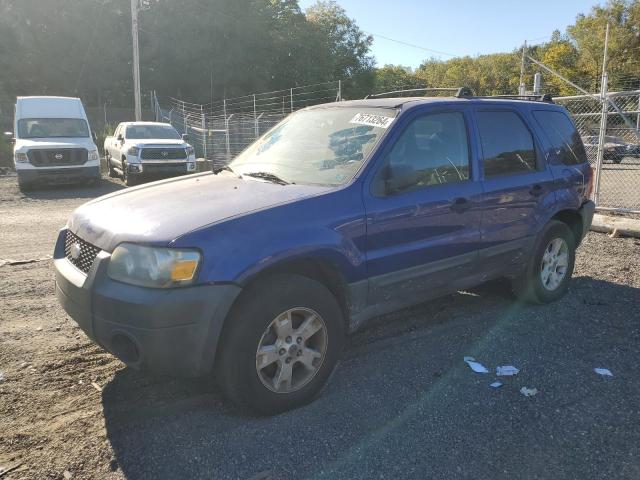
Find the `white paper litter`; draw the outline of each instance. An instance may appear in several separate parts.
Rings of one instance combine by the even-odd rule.
[[[535,388],[530,389],[527,387],[523,387],[520,389],[520,393],[525,396],[528,397],[536,395],[538,392],[539,391]]]
[[[473,357],[464,357],[464,360],[474,372],[479,373],[489,373],[489,370],[480,363],[476,361]]]
[[[503,383],[499,381],[497,381],[490,384],[490,387],[495,389],[499,388],[503,386]]]
[[[6,379],[5,378],[4,372],[1,372],[0,370],[0,382],[2,382]]]
[[[507,366],[498,366],[496,369],[496,375],[499,376],[513,376],[518,374],[519,373],[519,369],[513,366],[509,365]]]
[[[605,368],[594,368],[594,372],[602,376],[606,376],[613,377],[613,375],[611,371]]]

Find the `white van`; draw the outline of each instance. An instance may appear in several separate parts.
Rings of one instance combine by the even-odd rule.
[[[80,182],[94,183],[100,178],[100,159],[82,102],[79,98],[55,97],[18,97],[15,108],[14,127],[14,161],[20,188],[27,189],[38,184],[54,184]]]

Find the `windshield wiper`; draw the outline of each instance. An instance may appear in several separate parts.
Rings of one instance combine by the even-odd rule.
[[[228,165],[225,165],[220,167],[213,169],[213,174],[217,175],[221,172],[226,170],[234,174],[240,178],[243,176],[241,175],[234,170]]]
[[[272,173],[266,172],[252,172],[246,173],[244,175],[261,179],[282,185],[287,185],[294,182],[288,182],[284,180],[276,175]]]

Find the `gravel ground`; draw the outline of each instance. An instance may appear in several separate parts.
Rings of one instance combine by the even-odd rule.
[[[323,394],[313,405],[271,418],[244,417],[223,402],[214,384],[207,380],[187,381],[148,376],[129,369],[89,341],[59,307],[53,293],[53,268],[50,259],[19,265],[1,264],[6,259],[39,259],[51,254],[54,238],[72,209],[92,197],[121,187],[107,180],[94,189],[63,189],[20,195],[13,178],[0,178],[0,373],[0,469],[15,468],[1,479],[128,478],[298,479],[303,478],[566,479],[640,478],[640,312],[640,241],[590,233],[581,247],[570,292],[563,300],[548,306],[517,306],[504,292],[506,287],[500,281],[380,318],[353,337],[344,359]],[[470,354],[492,370],[497,365],[514,365],[522,370],[497,391],[488,387],[496,376],[473,373],[461,359]],[[610,368],[615,377],[603,379],[593,372],[594,367]],[[539,389],[537,396],[525,397],[518,392],[522,386]]]

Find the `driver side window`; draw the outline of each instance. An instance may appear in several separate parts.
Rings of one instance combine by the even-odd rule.
[[[416,119],[409,124],[388,155],[382,171],[386,194],[394,194],[418,188],[465,181],[469,179],[470,165],[470,155],[465,120],[462,111],[428,114]]]

